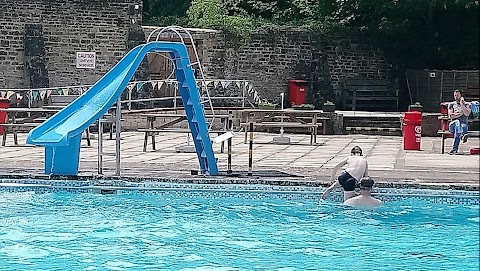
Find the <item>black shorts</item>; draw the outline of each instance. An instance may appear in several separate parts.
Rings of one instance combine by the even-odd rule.
[[[339,183],[343,188],[346,191],[355,191],[356,186],[357,182],[355,178],[351,176],[348,172],[344,171],[339,175],[338,179]]]

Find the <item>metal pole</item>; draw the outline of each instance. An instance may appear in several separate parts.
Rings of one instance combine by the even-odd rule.
[[[133,86],[132,88],[128,88],[128,87],[127,85],[128,92],[129,90],[128,95],[128,107],[130,111],[131,109],[131,104],[132,96],[132,92]],[[119,99],[121,99],[120,97]]]
[[[99,119],[98,122],[98,130],[99,128],[98,135],[98,174],[103,174],[103,149],[102,151],[103,145],[103,125],[101,119]]]
[[[242,108],[246,107],[245,106],[246,93],[245,89],[246,91],[246,85],[248,84],[244,83],[240,85],[242,85]]]
[[[283,125],[284,119],[284,112],[283,114],[284,106],[284,94],[283,92],[280,94],[281,98],[281,108],[282,112],[281,117],[281,123],[280,132],[282,138],[284,135],[284,129]]]
[[[173,88],[174,92],[174,110],[176,110],[177,106],[177,89],[174,84]]]
[[[121,119],[121,99],[120,97],[117,101],[116,111],[115,116],[115,122],[116,142],[116,176],[120,176],[120,166],[121,168],[120,159],[120,149]]]
[[[232,138],[229,138],[227,141],[227,155],[228,153],[227,160],[227,174],[230,175],[232,174]]]
[[[253,131],[254,127],[253,122],[250,122],[249,125],[250,138],[249,143],[249,153],[248,170],[248,176],[252,176],[253,174],[253,169],[252,171],[253,163]]]
[[[232,174],[232,138],[229,138],[227,141],[227,174],[230,175]],[[232,111],[229,111],[229,117],[227,123],[228,121],[228,130],[230,130],[230,132],[233,128]]]

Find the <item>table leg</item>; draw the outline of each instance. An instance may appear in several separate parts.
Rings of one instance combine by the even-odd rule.
[[[114,123],[110,123],[109,128],[109,139],[112,140],[113,140],[113,131]]]
[[[6,142],[7,132],[7,127],[4,127],[4,131],[2,139],[2,146],[5,146]]]
[[[442,138],[441,149],[441,153],[444,154],[444,150],[445,144],[446,135],[444,134],[442,134]]]
[[[313,134],[315,130],[315,127],[310,127],[310,145],[313,145]]]
[[[352,99],[352,110],[355,111],[356,109],[356,92],[354,89],[352,96],[353,94]]]
[[[143,148],[143,152],[146,152],[148,140],[148,132],[145,132],[144,141]]]
[[[244,140],[244,144],[248,143],[247,142],[247,134],[248,132],[246,124],[245,126]]]
[[[156,150],[155,139],[155,133],[152,133],[151,137],[152,141],[152,149],[155,150]],[[150,129],[154,129],[154,124],[155,118],[151,117],[150,118]]]
[[[17,147],[18,143],[18,140],[17,131],[15,130],[13,131],[14,139],[14,143]]]
[[[224,148],[225,144],[223,143],[226,141],[222,141],[221,144],[221,151],[220,149],[221,153],[224,153]],[[219,132],[217,135],[218,136],[220,136],[222,133]]]
[[[88,145],[90,148],[91,144],[90,135],[89,126],[86,130],[87,143],[87,147]]]

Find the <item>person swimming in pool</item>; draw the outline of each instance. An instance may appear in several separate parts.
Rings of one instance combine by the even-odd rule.
[[[337,187],[341,185],[344,190],[344,201],[355,196],[355,189],[357,185],[361,178],[368,176],[368,164],[366,159],[363,155],[363,150],[358,146],[354,146],[351,151],[351,155],[339,162],[333,169],[332,175],[331,179],[332,185],[326,189],[322,196],[322,199],[326,199],[331,191],[332,190]],[[335,176],[338,169],[345,165],[347,165],[343,172],[339,175],[335,181]]]
[[[377,207],[383,204],[383,202],[371,196],[371,192],[373,187],[374,181],[369,177],[365,177],[360,180],[360,186],[361,194],[352,198],[349,199],[344,202],[344,205],[346,205],[363,208],[372,208]]]

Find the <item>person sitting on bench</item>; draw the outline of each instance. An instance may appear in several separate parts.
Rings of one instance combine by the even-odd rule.
[[[451,120],[449,124],[449,131],[454,134],[454,140],[452,148],[448,153],[452,155],[457,154],[460,141],[467,142],[468,136],[468,117],[471,111],[469,104],[465,102],[463,95],[463,91],[456,89],[454,92],[454,101],[448,105],[448,115]]]

